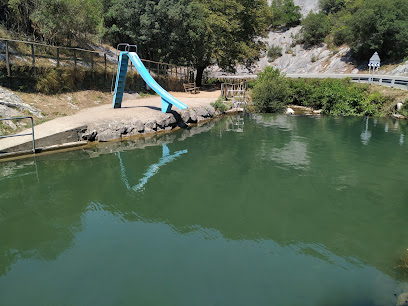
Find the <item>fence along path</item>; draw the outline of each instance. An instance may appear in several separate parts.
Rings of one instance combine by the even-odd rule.
[[[4,51],[0,53],[0,58],[4,57],[8,77],[11,77],[11,70],[12,58],[16,62],[22,61],[26,63],[31,61],[31,66],[35,75],[37,66],[54,66],[58,68],[73,64],[74,68],[81,66],[92,70],[93,71],[98,68],[104,69],[105,76],[106,80],[108,76],[108,69],[114,71],[117,61],[116,54],[112,52],[90,50],[79,48],[55,46],[49,45],[42,43],[17,40],[14,39],[0,38],[0,42],[2,42],[4,47]],[[182,67],[171,64],[141,59],[141,60],[151,74],[168,76],[180,79],[188,79],[192,68],[188,67]],[[18,47],[13,48],[10,44],[14,44],[16,46],[21,45],[27,50],[18,52]],[[133,69],[132,64],[129,69]],[[42,61],[43,59],[47,60],[46,62]]]

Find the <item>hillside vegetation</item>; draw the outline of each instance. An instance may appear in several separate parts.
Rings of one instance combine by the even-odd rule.
[[[395,91],[382,93],[378,89],[365,84],[354,83],[347,79],[293,79],[285,78],[278,69],[274,69],[271,67],[266,67],[264,71],[258,75],[258,79],[252,84],[253,87],[251,96],[253,101],[252,107],[254,111],[270,113],[283,111],[286,105],[290,104],[308,107],[318,110],[327,115],[342,116],[380,116],[391,115],[394,111],[394,107],[396,103],[405,101],[404,106],[408,105],[408,93],[405,91]],[[400,114],[405,115],[406,109],[404,108]]]
[[[294,0],[271,0],[269,6],[267,0],[104,0],[0,0],[0,19],[4,27],[16,37],[46,42],[52,44],[87,47],[90,43],[94,44],[104,42],[114,46],[121,41],[138,45],[138,52],[143,58],[175,64],[194,66],[197,70],[197,83],[200,85],[204,69],[209,66],[215,65],[228,72],[235,72],[238,64],[251,68],[268,49],[266,39],[270,30],[283,31],[300,24],[303,28],[296,38],[298,42],[310,47],[325,42],[333,49],[344,44],[350,44],[353,58],[365,62],[375,51],[379,52],[381,58],[387,62],[400,61],[408,56],[408,0],[319,0],[320,12],[310,12],[306,17],[302,16],[300,7],[294,4]],[[270,46],[276,49],[269,52],[272,59],[281,53],[275,46]]]
[[[201,83],[202,75],[206,67],[216,64],[228,71],[233,72],[238,63],[249,67],[258,60],[261,52],[266,50],[266,44],[261,38],[265,38],[269,30],[270,13],[266,0],[155,0],[0,0],[0,15],[6,28],[16,32],[19,36],[24,35],[34,39],[54,44],[75,45],[85,44],[91,38],[105,41],[114,46],[121,41],[138,45],[138,53],[145,59],[168,62],[173,64],[194,66],[197,70],[197,84]]]
[[[302,22],[303,27],[302,32],[303,33],[302,42],[306,44],[314,45],[325,41],[329,44],[339,46],[347,43],[351,48],[354,59],[367,61],[376,50],[379,53],[380,57],[389,62],[397,60],[401,60],[408,56],[408,0],[319,0],[321,11],[318,13],[310,13]]]

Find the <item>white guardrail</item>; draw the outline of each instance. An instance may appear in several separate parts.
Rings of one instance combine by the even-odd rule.
[[[361,74],[287,74],[286,77],[293,78],[337,78],[335,79],[350,78],[353,82],[374,84],[382,86],[387,86],[393,88],[408,90],[408,77],[399,76],[391,75],[381,75]]]
[[[382,75],[362,74],[325,74],[286,74],[285,76],[289,78],[333,78],[337,79],[350,78],[353,82],[373,84],[406,90],[408,90],[408,77],[403,76],[387,75]],[[253,79],[257,78],[257,75],[235,75],[233,76],[220,76],[219,79],[237,79],[241,80],[248,79]]]

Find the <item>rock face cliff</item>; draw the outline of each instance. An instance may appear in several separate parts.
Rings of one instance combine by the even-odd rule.
[[[311,48],[306,48],[301,45],[296,45],[296,36],[298,36],[301,29],[301,25],[283,32],[270,32],[268,42],[269,47],[278,46],[282,49],[282,56],[270,63],[266,55],[258,62],[254,72],[262,71],[265,67],[269,65],[277,67],[284,73],[357,73],[358,71],[351,63],[350,50],[348,46],[343,46],[331,51],[325,43]]]
[[[316,12],[319,10],[319,0],[294,0],[294,4],[300,7],[301,9],[302,15],[305,16],[311,11]],[[273,0],[268,0],[268,4],[271,5],[272,1]]]
[[[273,66],[278,68],[283,72],[288,74],[311,73],[358,73],[359,70],[354,67],[351,63],[350,50],[346,45],[335,50],[329,50],[326,44],[309,48],[296,44],[296,41],[300,34],[301,26],[284,31],[271,31],[267,40],[268,47],[279,46],[282,50],[282,56],[270,63],[265,53],[256,64],[252,71],[248,71],[243,67],[238,67],[237,74],[243,75],[255,73],[256,74],[264,70],[265,66]],[[319,12],[319,0],[294,0],[295,5],[300,6],[303,17],[306,17],[310,11],[315,12]],[[217,67],[212,67],[212,74],[217,76],[225,74]],[[271,0],[268,0],[270,5]]]
[[[319,0],[294,0],[295,5],[299,6],[301,9],[302,15],[305,17],[310,11],[317,12],[319,11]]]
[[[248,71],[243,67],[238,67],[237,74],[242,75],[257,73],[263,71],[266,66],[273,66],[278,68],[283,72],[287,74],[318,73],[359,73],[361,69],[366,69],[365,65],[355,67],[352,61],[349,47],[345,45],[337,48],[331,49],[324,43],[320,45],[309,48],[296,44],[296,38],[300,36],[301,26],[282,31],[271,31],[267,40],[268,47],[279,46],[282,50],[282,55],[270,63],[265,53],[256,64],[252,71]],[[295,5],[300,6],[303,17],[306,17],[310,11],[319,12],[319,0],[294,0]],[[408,75],[408,62],[397,67],[387,68],[381,68],[379,73],[383,74],[402,75]],[[214,67],[212,71],[215,75],[226,75],[218,67]],[[273,0],[268,0],[269,4]]]
[[[357,73],[358,71],[350,62],[350,50],[347,46],[341,47],[335,50],[329,50],[326,44],[307,49],[300,45],[296,45],[296,36],[298,36],[302,26],[300,26],[281,32],[271,31],[269,34],[268,43],[269,47],[278,46],[282,48],[282,56],[278,58],[273,62],[269,62],[265,54],[257,64],[254,72],[259,72],[269,65],[277,67],[284,73]],[[300,6],[303,17],[306,17],[310,11],[315,12],[319,12],[319,0],[294,0],[295,5]]]

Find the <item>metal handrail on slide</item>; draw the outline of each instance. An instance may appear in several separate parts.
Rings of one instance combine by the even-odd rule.
[[[32,135],[32,140],[33,148],[32,150],[35,155],[36,150],[35,147],[34,124],[33,123],[33,117],[29,116],[26,117],[22,117],[4,118],[0,118],[0,121],[14,120],[29,119],[31,120],[31,128],[32,132],[31,133],[21,134],[17,134],[2,136],[0,136],[0,139],[7,138],[15,137],[26,136]]]
[[[137,52],[137,46],[135,45],[131,45],[127,43],[119,43],[117,46],[115,55],[117,59],[118,58],[121,46],[124,46],[124,50],[122,51],[129,52],[130,52],[130,48],[133,47],[134,47],[136,51],[134,52]],[[111,92],[113,95],[114,91],[114,81],[116,76],[114,72],[112,76],[111,88]],[[116,71],[117,70],[118,62],[119,61],[115,62],[115,66],[114,71]]]

